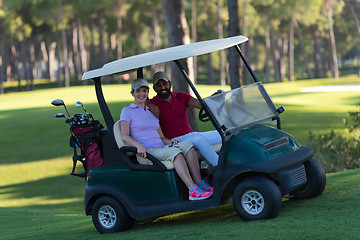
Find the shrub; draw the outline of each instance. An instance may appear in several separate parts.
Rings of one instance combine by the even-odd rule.
[[[315,157],[322,165],[326,172],[334,172],[357,168],[360,168],[360,146],[359,142],[360,138],[360,104],[358,104],[356,110],[349,113],[350,121],[344,120],[345,129],[342,133],[338,133],[333,131],[327,134],[315,135],[310,132],[310,136],[309,137],[314,149],[315,153]]]

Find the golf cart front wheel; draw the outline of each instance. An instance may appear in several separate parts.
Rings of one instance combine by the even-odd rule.
[[[92,209],[92,217],[95,228],[101,233],[112,233],[120,231],[124,231],[129,229],[133,227],[134,223],[134,219],[130,217],[126,210],[124,208],[118,201],[111,197],[100,197],[95,203]]]
[[[307,181],[306,185],[299,189],[291,193],[292,197],[289,199],[295,200],[299,199],[303,199],[314,198],[320,195],[321,195],[325,188],[326,184],[326,175],[323,169],[319,163],[313,159],[310,159],[304,163],[306,173]]]
[[[269,179],[262,177],[252,177],[243,181],[235,188],[233,196],[233,204],[236,211],[239,216],[244,220],[248,221],[261,220],[268,219],[276,217],[281,207],[281,202],[282,198],[279,189],[275,183]]]

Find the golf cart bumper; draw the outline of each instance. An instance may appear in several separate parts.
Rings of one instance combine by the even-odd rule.
[[[307,183],[307,179],[304,165],[303,163],[311,159],[314,154],[313,149],[307,146],[300,146],[297,150],[289,154],[264,162],[249,163],[238,165],[237,167],[231,166],[225,168],[225,177],[228,183],[236,179],[241,179],[241,176],[247,176],[252,174],[259,175],[267,175],[276,182],[279,187],[280,191],[284,194],[295,190],[303,186]]]

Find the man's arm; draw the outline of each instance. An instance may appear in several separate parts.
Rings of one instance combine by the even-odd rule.
[[[189,104],[188,104],[190,108],[194,108],[201,109],[202,107],[202,105],[201,105],[199,100],[195,98],[192,98],[189,100]]]
[[[146,105],[156,118],[159,118],[160,114],[160,110],[159,109],[156,105],[152,104],[153,103],[146,102]]]

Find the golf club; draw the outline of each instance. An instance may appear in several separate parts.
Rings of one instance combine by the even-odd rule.
[[[78,101],[75,103],[76,108],[77,107],[81,106],[84,110],[85,113],[88,114],[82,102]]]
[[[70,117],[70,115],[67,109],[63,100],[60,99],[56,99],[51,102],[51,104],[55,106],[62,106],[60,105],[64,106],[65,109],[69,117]]]
[[[54,116],[57,118],[66,118],[66,116],[62,113],[58,113]]]
[[[77,107],[80,107],[81,106],[86,114],[88,118],[92,118],[92,120],[94,120],[92,115],[89,113],[87,111],[82,102],[78,101],[75,103],[76,108]]]

